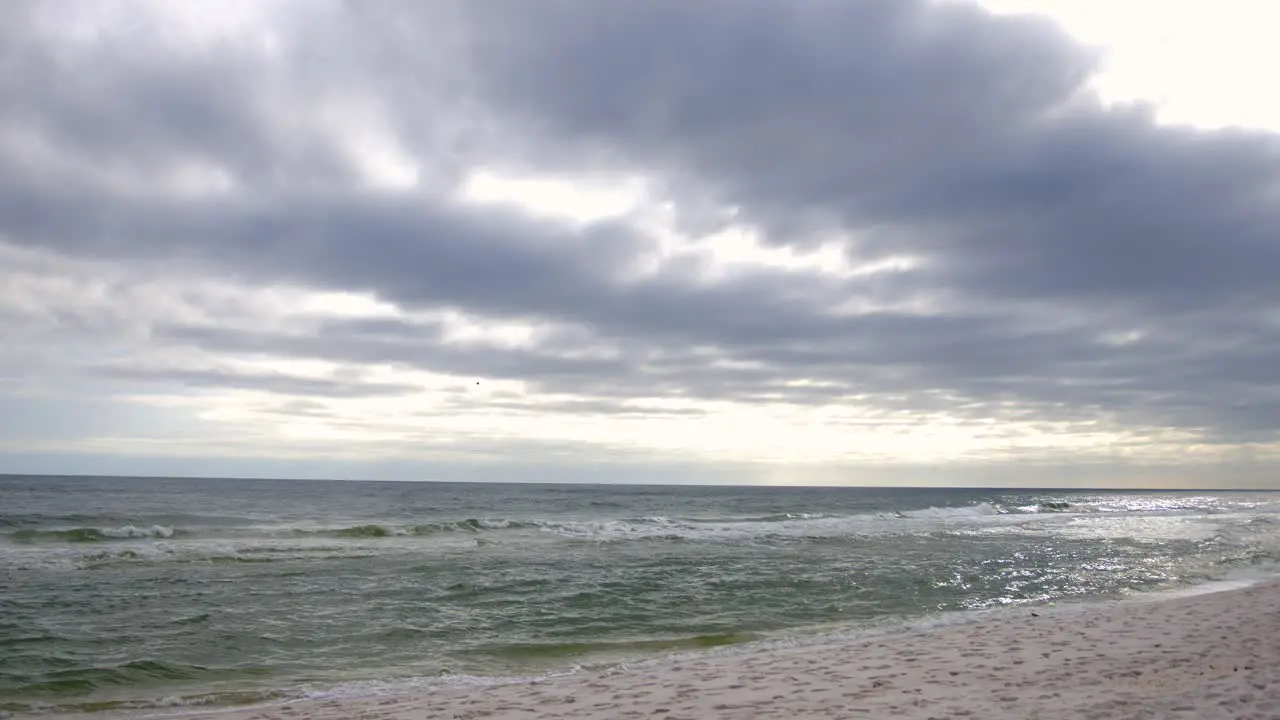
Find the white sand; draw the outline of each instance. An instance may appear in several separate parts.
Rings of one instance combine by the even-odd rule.
[[[1029,610],[965,625],[839,643],[665,661],[622,672],[564,676],[537,683],[479,688],[444,688],[427,694],[350,700],[313,700],[235,711],[184,716],[225,720],[316,718],[320,720],[430,718],[553,720],[575,718],[861,718],[1075,720],[1130,718],[1209,720],[1216,718],[1280,719],[1280,583],[1273,583],[1195,596],[1097,606]]]

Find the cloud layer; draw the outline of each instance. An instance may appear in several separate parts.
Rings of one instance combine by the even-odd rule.
[[[6,6],[7,65],[0,75],[0,365],[0,403],[28,409],[92,404],[93,412],[20,436],[6,450],[237,458],[326,457],[419,463],[596,461],[824,466],[826,482],[859,465],[892,482],[892,467],[1105,464],[1107,478],[1144,468],[1237,466],[1225,483],[1265,482],[1280,428],[1280,135],[1254,130],[1207,131],[1155,124],[1150,107],[1103,105],[1088,88],[1100,59],[1043,19],[993,17],[966,3],[917,1],[492,3],[231,3],[220,13],[160,3],[104,3],[70,23],[43,4]]]

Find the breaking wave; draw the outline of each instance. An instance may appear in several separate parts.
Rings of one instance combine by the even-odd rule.
[[[113,528],[78,527],[68,529],[46,530],[19,530],[9,534],[10,538],[17,542],[56,541],[78,543],[111,541],[115,540],[171,538],[178,534],[173,527],[155,525],[147,527],[141,527],[133,525],[125,525]]]
[[[189,680],[208,672],[206,667],[145,660],[140,660],[114,666],[81,668],[51,672],[27,679],[29,683],[18,685],[17,692],[35,695],[54,696],[83,693],[114,686],[161,681]]]
[[[332,529],[295,529],[291,532],[296,535],[315,535],[346,538],[369,538],[426,536],[447,533],[528,528],[537,527],[539,523],[497,519],[480,519],[470,518],[464,520],[405,525],[368,524]]]
[[[944,519],[981,517],[1011,513],[1009,509],[990,503],[981,503],[976,505],[960,507],[930,507],[918,510],[901,511],[896,514],[902,517],[920,519]]]
[[[539,538],[594,542],[661,540],[675,542],[696,541],[767,542],[777,540],[818,540],[948,532],[1021,532],[1029,522],[1065,529],[1086,517],[1102,518],[1131,514],[1166,517],[1196,516],[1206,521],[1216,514],[1192,503],[1107,504],[1046,499],[1037,504],[1011,506],[987,501],[963,506],[941,506],[849,514],[799,511],[737,516],[686,517],[657,515],[626,518],[564,519],[469,518],[410,523],[369,522],[342,526],[301,524],[177,527],[162,525],[127,524],[114,527],[82,527],[15,530],[0,536],[13,544],[106,543],[117,541],[152,541],[157,548],[172,547],[171,541],[223,540],[233,543],[218,561],[254,561],[243,558],[245,542],[264,541],[271,545],[300,543],[298,550],[310,553],[357,544],[453,538],[448,544],[466,548],[490,542],[535,541]],[[1265,516],[1252,522],[1261,524],[1273,522]]]

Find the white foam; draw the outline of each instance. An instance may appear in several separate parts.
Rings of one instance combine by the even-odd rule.
[[[888,531],[894,519],[871,515],[855,515],[840,517],[815,516],[811,518],[776,521],[680,521],[662,517],[628,520],[550,522],[538,524],[542,531],[565,537],[583,540],[608,541],[662,538],[707,541],[746,541],[776,537],[791,538],[856,536],[866,534],[877,526],[880,532]]]
[[[900,511],[901,515],[908,518],[925,519],[950,519],[982,517],[1005,514],[1009,511],[990,503],[981,503],[976,505],[960,507],[930,507],[918,510]]]
[[[156,707],[195,707],[215,704],[219,699],[214,695],[202,695],[193,697],[166,696],[157,700],[153,703]]]
[[[936,521],[957,522],[973,521],[988,522],[998,516],[1013,517],[1009,511],[989,503],[961,507],[936,507],[893,513],[858,514],[841,516],[822,513],[793,513],[765,518],[735,518],[683,520],[659,516],[631,519],[588,521],[542,522],[536,524],[542,531],[575,539],[605,541],[654,538],[697,540],[747,541],[774,538],[829,538],[928,533],[938,529]]]
[[[104,529],[100,531],[104,537],[121,538],[171,538],[174,534],[174,528],[160,525],[153,525],[149,527],[140,527],[133,525],[126,525],[112,529]]]

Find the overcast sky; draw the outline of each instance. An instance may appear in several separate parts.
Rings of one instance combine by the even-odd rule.
[[[1200,14],[1148,2],[825,0],[434,0],[430,2],[96,2],[3,2],[0,16],[0,471],[417,479],[890,484],[1280,486],[1280,115],[1266,83],[1280,56],[1262,30],[1275,27],[1268,3],[1196,3]]]

